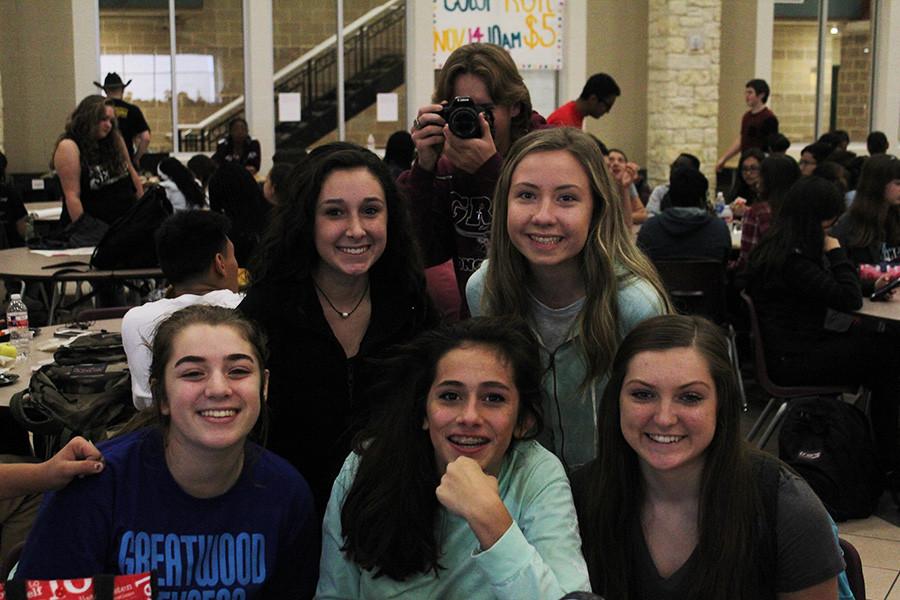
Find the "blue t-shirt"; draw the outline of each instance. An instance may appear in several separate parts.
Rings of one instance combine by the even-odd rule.
[[[305,598],[313,596],[318,573],[319,533],[311,494],[305,481],[285,460],[248,442],[243,471],[233,487],[218,497],[202,499],[191,496],[178,487],[165,462],[161,433],[154,429],[127,434],[100,446],[107,465],[100,475],[77,479],[61,491],[49,495],[29,536],[16,575],[21,579],[81,578],[98,574],[127,574],[156,571],[161,600],[172,599]]]

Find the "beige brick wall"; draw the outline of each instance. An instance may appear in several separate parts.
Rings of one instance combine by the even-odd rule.
[[[847,130],[852,141],[857,142],[864,141],[869,131],[869,108],[871,81],[872,55],[873,57],[871,34],[869,21],[859,21],[841,27],[842,36],[840,48],[840,56],[841,66],[838,85],[837,128]]]
[[[647,150],[647,169],[653,184],[659,183],[668,175],[668,165],[680,152],[690,152],[700,159],[705,173],[714,186],[714,166],[717,156],[720,58],[720,36],[721,2],[714,0],[649,0],[649,38],[647,111],[648,115]],[[702,37],[702,47],[692,50],[688,44],[690,36]]]
[[[772,102],[777,106],[776,113],[779,119],[779,131],[788,137],[792,143],[810,142],[814,140],[815,130],[815,109],[818,30],[815,22],[780,21],[774,24],[773,41],[773,51]],[[830,104],[831,71],[830,66],[835,58],[839,61],[841,54],[841,37],[829,35],[825,48],[825,85],[824,122],[827,127]]]

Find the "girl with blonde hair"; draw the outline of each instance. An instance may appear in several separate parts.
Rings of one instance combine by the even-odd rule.
[[[593,459],[596,449],[596,412],[607,378],[607,371],[621,339],[640,321],[672,309],[656,270],[636,246],[615,185],[598,147],[589,135],[575,128],[545,129],[526,135],[513,145],[499,178],[493,201],[494,210],[489,257],[467,284],[467,300],[473,314],[503,315],[514,314],[527,320],[539,341],[544,369],[546,432],[540,440],[571,468]]]

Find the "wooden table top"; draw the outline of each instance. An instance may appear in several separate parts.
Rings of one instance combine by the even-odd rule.
[[[90,260],[89,254],[44,256],[36,253],[25,247],[0,250],[0,277],[8,277],[29,280],[86,281],[102,279],[137,279],[163,277],[160,268],[112,270],[101,270],[91,269],[88,264]],[[67,265],[63,264],[72,262],[84,264]]]

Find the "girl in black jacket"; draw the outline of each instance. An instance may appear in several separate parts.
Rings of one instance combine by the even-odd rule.
[[[835,185],[819,177],[803,177],[791,188],[777,217],[767,235],[750,255],[748,291],[754,300],[762,330],[768,366],[773,380],[782,385],[822,385],[863,384],[872,391],[872,420],[877,448],[885,470],[897,470],[900,466],[897,436],[898,408],[900,404],[900,353],[893,335],[862,332],[855,323],[840,332],[825,328],[826,314],[830,311],[853,312],[862,306],[860,283],[854,266],[838,239],[826,233],[840,215],[844,205],[843,196]]]

